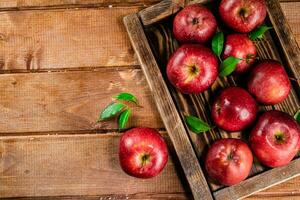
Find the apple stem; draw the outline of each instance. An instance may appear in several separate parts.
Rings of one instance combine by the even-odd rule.
[[[142,166],[144,166],[148,161],[150,157],[150,155],[146,153],[142,155],[141,158],[142,162]]]
[[[218,57],[218,58],[221,63],[222,61],[222,60],[219,54]]]

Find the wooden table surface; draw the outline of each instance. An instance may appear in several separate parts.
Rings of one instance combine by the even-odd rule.
[[[156,108],[144,76],[139,66],[122,23],[122,16],[136,12],[144,7],[158,2],[158,0],[16,0],[0,0],[0,7],[0,158],[0,197],[17,199],[100,199],[104,200],[121,199],[190,199],[191,195],[179,164]],[[143,108],[134,108],[134,115],[130,121],[130,126],[147,126],[160,130],[167,140],[170,148],[170,159],[165,169],[158,177],[147,180],[136,179],[125,175],[119,167],[117,147],[120,134],[117,131],[116,122],[96,123],[100,111],[111,101],[111,97],[122,91],[131,92],[137,95]],[[249,199],[300,199],[300,177],[299,177],[251,196]],[[300,2],[286,1],[280,3],[299,44],[300,42]]]

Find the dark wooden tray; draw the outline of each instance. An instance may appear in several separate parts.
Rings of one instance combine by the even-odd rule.
[[[205,173],[202,169],[204,156],[208,146],[215,140],[219,138],[233,137],[236,138],[247,137],[247,131],[241,132],[228,133],[219,129],[215,129],[203,134],[197,135],[189,131],[183,119],[184,115],[190,114],[198,116],[208,122],[211,122],[210,115],[211,100],[218,89],[233,85],[244,85],[243,77],[239,77],[231,76],[217,79],[212,88],[201,94],[197,95],[183,95],[170,85],[165,75],[167,61],[170,55],[178,46],[177,42],[173,37],[171,29],[173,15],[185,5],[192,3],[206,3],[210,6],[213,6],[214,2],[207,3],[205,0],[189,2],[182,0],[165,0],[155,5],[147,8],[137,13],[125,17],[124,22],[132,44],[141,66],[146,77],[162,119],[173,144],[192,192],[195,199],[201,199],[205,200],[214,199],[221,200],[240,199],[284,181],[292,178],[300,174],[300,160],[297,156],[288,166],[271,169],[265,167],[255,160],[250,176],[244,181],[236,185],[229,187],[224,187],[213,182]],[[292,115],[300,108],[300,88],[299,84],[300,70],[300,50],[282,11],[278,0],[266,0],[268,8],[268,15],[266,19],[266,24],[275,27],[266,34],[264,38],[256,42],[258,56],[263,59],[270,58],[278,60],[284,65],[291,79],[293,87],[289,96],[284,102],[274,106],[260,106],[261,111],[274,109],[284,111]]]

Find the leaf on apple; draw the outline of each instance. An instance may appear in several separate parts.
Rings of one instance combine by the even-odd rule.
[[[123,100],[135,103],[135,104],[139,104],[138,103],[137,99],[133,94],[124,92],[122,93],[120,93],[114,97],[115,99],[119,100]]]
[[[115,116],[121,112],[121,111],[127,107],[127,106],[121,103],[117,102],[114,102],[109,105],[101,112],[100,117],[98,121],[106,120],[111,118]]]
[[[224,40],[224,36],[223,32],[217,32],[214,36],[212,40],[212,48],[213,52],[219,57],[220,60],[220,56],[222,52],[223,48]]]
[[[300,123],[300,110],[299,110],[295,113],[294,118],[298,123]]]
[[[119,129],[122,130],[125,128],[129,118],[131,114],[131,109],[127,109],[123,111],[120,115],[118,121]]]
[[[192,115],[188,116],[185,116],[185,120],[190,130],[198,134],[199,133],[209,131],[212,127],[208,124],[200,119],[194,116],[190,116]]]
[[[272,29],[272,27],[268,27],[268,26],[263,25],[259,27],[249,33],[249,38],[252,40],[260,39],[263,38],[265,32],[269,30],[270,29]]]
[[[223,77],[230,75],[236,68],[237,65],[241,59],[233,57],[234,56],[230,56],[228,57],[224,60],[221,63],[219,69],[219,75]]]

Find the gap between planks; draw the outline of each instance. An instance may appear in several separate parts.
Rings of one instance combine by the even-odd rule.
[[[20,133],[16,132],[14,132],[0,133],[0,139],[3,138],[25,137],[28,136],[63,136],[80,135],[84,135],[99,134],[103,135],[104,134],[110,134],[113,132],[120,135],[126,131],[127,130],[134,127],[129,127],[121,131],[118,129],[108,129],[88,130],[80,130],[60,131],[54,131],[34,132],[26,132],[25,136],[23,132]],[[164,134],[165,130],[166,132],[165,128],[152,128]]]
[[[0,75],[3,74],[11,74],[30,73],[57,73],[72,72],[76,72],[80,71],[85,72],[95,72],[103,70],[117,70],[115,71],[122,70],[126,70],[141,69],[140,65],[123,65],[125,66],[120,65],[118,66],[104,66],[86,67],[67,68],[52,68],[46,69],[48,68],[42,69],[31,69],[27,70],[23,69],[3,70],[0,70]]]

